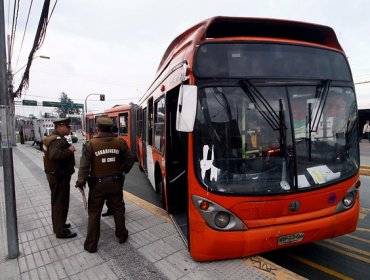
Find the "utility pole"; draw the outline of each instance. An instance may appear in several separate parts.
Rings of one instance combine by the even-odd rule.
[[[6,65],[6,55],[5,32],[4,5],[4,1],[0,0],[0,100],[1,122],[1,148],[3,155],[4,190],[5,199],[6,217],[8,252],[8,256],[10,259],[17,258],[19,254],[18,230],[17,225],[16,202],[15,195],[14,170],[12,148],[12,142],[9,137],[11,131],[14,127],[11,122],[9,100],[10,98],[8,90],[8,80],[6,76],[7,72]]]
[[[15,128],[15,111],[14,95],[13,88],[14,90],[13,81],[13,77],[11,61],[11,47],[10,36],[9,34],[7,38],[8,40],[8,69],[7,73],[8,77],[9,100],[10,114],[10,122],[14,128]],[[10,136],[9,136],[12,142],[12,146],[16,146],[16,144],[15,129],[11,129],[13,130],[10,131]]]

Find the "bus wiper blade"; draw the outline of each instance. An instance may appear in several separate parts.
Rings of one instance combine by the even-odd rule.
[[[241,87],[244,91],[248,97],[255,105],[257,109],[262,116],[266,121],[273,129],[274,130],[279,130],[280,128],[280,121],[279,117],[268,102],[267,101],[254,85],[253,85],[251,81],[247,80],[242,80],[241,83]]]
[[[322,115],[323,114],[323,110],[325,106],[331,82],[330,80],[326,80],[322,90],[320,92],[315,103],[312,111],[314,114],[313,118],[310,123],[310,132],[315,131],[317,131],[318,126]]]

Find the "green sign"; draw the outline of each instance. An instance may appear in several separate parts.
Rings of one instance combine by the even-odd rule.
[[[61,103],[59,102],[53,102],[47,101],[43,101],[42,104],[44,107],[61,107]]]
[[[57,102],[43,101],[43,106],[46,107],[50,107],[67,108],[84,108],[84,106],[83,104],[73,103],[65,103]]]
[[[72,106],[73,104],[73,108],[82,108],[83,110],[84,106],[83,104],[73,103]]]
[[[27,106],[37,106],[37,101],[35,100],[22,100],[22,105]]]

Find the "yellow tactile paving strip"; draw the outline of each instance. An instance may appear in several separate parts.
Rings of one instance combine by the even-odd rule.
[[[360,166],[360,175],[365,175],[370,176],[370,166]]]

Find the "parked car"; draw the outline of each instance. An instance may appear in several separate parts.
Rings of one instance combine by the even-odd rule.
[[[78,138],[76,132],[71,132],[71,137],[72,143],[74,143],[78,142]]]
[[[67,139],[67,140],[69,144],[75,143],[78,142],[78,138],[76,134],[76,132],[71,132],[70,135],[63,136]]]

